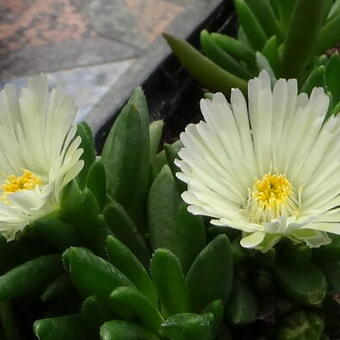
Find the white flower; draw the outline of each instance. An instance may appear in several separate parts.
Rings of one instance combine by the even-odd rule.
[[[72,99],[58,88],[48,92],[48,85],[46,76],[38,76],[29,81],[27,88],[23,88],[19,97],[16,88],[12,85],[7,85],[0,93],[0,233],[8,240],[14,239],[16,234],[34,220],[49,214],[59,207],[62,190],[80,171],[83,166],[83,161],[79,159],[83,151],[79,147],[81,140],[79,136],[75,138],[76,128],[73,124],[76,113],[76,108]]]
[[[182,171],[176,175],[187,184],[187,191],[182,194],[183,200],[189,204],[188,210],[193,214],[211,216],[211,224],[233,228],[243,231],[242,246],[251,248],[256,247],[264,251],[269,249],[283,236],[304,241],[312,248],[331,242],[326,232],[340,234],[340,123],[338,118],[331,118],[323,124],[330,100],[321,88],[314,88],[309,99],[305,92],[298,95],[297,80],[278,80],[272,91],[268,74],[263,71],[258,77],[249,81],[248,88],[248,108],[245,98],[238,89],[232,89],[230,105],[221,93],[214,94],[212,100],[201,100],[201,110],[205,119],[197,124],[189,124],[180,137],[184,146],[179,153],[180,160],[175,161]]]

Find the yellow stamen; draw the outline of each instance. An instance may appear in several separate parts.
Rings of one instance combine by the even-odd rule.
[[[17,192],[23,190],[33,190],[36,186],[41,184],[41,180],[30,171],[25,169],[22,174],[24,175],[18,176],[11,175],[7,177],[2,185],[3,196],[6,196],[11,193]]]
[[[257,180],[254,185],[254,189],[252,195],[252,197],[267,208],[273,209],[277,208],[286,202],[288,198],[292,191],[292,187],[290,183],[287,178],[283,175],[274,175],[269,173],[264,175],[261,180]]]
[[[277,175],[269,173],[268,174],[264,174],[262,178],[255,181],[252,191],[249,196],[248,207],[250,212],[251,220],[256,223],[261,222],[266,222],[284,215],[293,209],[293,205],[295,205],[292,199],[293,188],[291,184],[288,180],[285,175]]]

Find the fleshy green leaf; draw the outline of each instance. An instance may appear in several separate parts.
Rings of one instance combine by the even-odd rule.
[[[73,206],[73,215],[70,220],[77,228],[81,236],[84,243],[102,255],[104,255],[103,250],[106,238],[110,231],[106,225],[105,221],[102,215],[100,215],[100,209],[96,198],[90,189],[86,188],[80,193],[79,201]]]
[[[56,300],[61,298],[67,293],[73,290],[73,287],[68,276],[64,274],[58,277],[49,284],[45,289],[41,295],[41,301],[46,302]]]
[[[146,267],[148,266],[150,257],[150,252],[142,235],[139,231],[134,222],[122,206],[111,198],[109,198],[106,206],[103,213],[107,222],[108,226],[116,237],[122,242],[129,247],[129,248],[144,265]]]
[[[163,128],[164,124],[163,120],[156,120],[158,121],[154,121],[149,125],[150,145],[150,158],[153,159],[157,153],[159,148],[160,141],[162,136]]]
[[[276,268],[275,268],[279,283],[288,296],[305,305],[318,305],[324,300],[327,290],[327,282],[325,277],[321,270],[313,264],[309,262],[304,263],[303,266],[290,262],[288,263],[277,264]]]
[[[235,278],[229,301],[226,306],[226,316],[228,320],[231,324],[238,325],[254,322],[256,320],[257,308],[257,302],[256,297],[248,287],[240,280]]]
[[[263,54],[259,52],[256,52],[256,62],[258,66],[259,71],[264,70],[268,73],[268,74],[270,78],[272,86],[273,85],[275,84],[277,80],[274,72],[269,62]]]
[[[120,286],[133,286],[132,282],[120,271],[110,263],[92,253],[88,249],[72,247],[64,252],[63,257],[66,269],[69,271],[71,280],[80,293],[85,297],[93,295],[106,298],[112,291],[114,289]]]
[[[269,39],[268,39],[262,51],[262,53],[266,58],[270,64],[273,71],[274,71],[275,75],[278,75],[279,71],[280,63],[278,51],[277,39],[276,36],[273,36]]]
[[[147,330],[135,324],[129,322],[118,320],[114,320],[105,323],[100,329],[100,334],[101,340],[158,340],[159,338],[155,335]]]
[[[324,323],[322,319],[316,314],[311,312],[297,311],[287,316],[284,320],[281,327],[279,328],[277,336],[277,340],[319,340],[324,327]]]
[[[259,51],[262,49],[266,42],[267,38],[265,33],[260,23],[250,8],[244,0],[234,0],[236,11],[241,25],[247,37],[254,48]]]
[[[206,30],[202,30],[200,35],[201,47],[204,54],[221,67],[225,70],[242,78],[247,79],[251,77],[252,75],[247,69],[243,67],[231,56],[224,50],[217,45]]]
[[[195,79],[212,90],[217,90],[229,95],[231,88],[238,88],[245,93],[247,89],[247,83],[242,79],[224,70],[207,58],[185,41],[176,38],[165,33],[164,36],[174,53],[183,65]]]
[[[211,33],[211,38],[223,49],[228,53],[238,60],[246,62],[249,66],[254,67],[255,63],[254,52],[240,41],[236,39],[223,34],[217,33]]]
[[[205,227],[201,216],[196,216],[188,212],[186,204],[181,204],[179,208],[177,217],[176,222],[176,232],[177,238],[175,254],[179,259],[181,263],[184,273],[188,273],[187,272],[197,256],[206,244],[206,236]]]
[[[249,6],[254,13],[264,30],[267,36],[271,36],[275,35],[281,39],[282,34],[280,28],[279,23],[276,18],[274,11],[270,2],[270,0],[248,0],[247,2]]]
[[[150,154],[149,135],[149,117],[146,100],[142,90],[137,88],[128,102],[124,107],[113,125],[108,137],[105,143],[102,154],[102,159],[106,172],[108,194],[125,208],[137,224],[138,227],[142,227],[144,221],[145,201],[149,183],[149,158]]]
[[[226,235],[219,235],[208,244],[200,253],[192,265],[187,275],[187,280],[191,295],[191,300],[195,311],[199,312],[211,302],[217,299],[221,299],[225,302],[229,296],[233,279],[233,262],[231,248],[229,241]]]
[[[100,326],[107,321],[111,320],[114,315],[106,302],[96,296],[90,296],[84,300],[81,307],[81,314],[85,322],[93,328],[97,332]]]
[[[281,75],[287,78],[299,78],[302,74],[313,55],[315,48],[315,44],[322,22],[323,13],[325,2],[324,0],[297,0],[293,11],[284,45],[283,52],[281,70]]]
[[[151,275],[160,297],[166,315],[170,316],[174,314],[189,312],[190,310],[190,300],[188,288],[178,259],[168,249],[157,249],[153,255],[151,262]]]
[[[148,299],[135,288],[129,287],[119,287],[112,292],[110,296],[111,304],[119,310],[122,307],[130,312],[132,316],[140,320],[143,325],[148,329],[155,332],[159,330],[160,326],[163,321],[162,317],[158,310],[154,307]]]
[[[6,273],[0,276],[0,300],[8,300],[20,297],[32,292],[50,281],[62,273],[63,269],[59,255],[45,255],[26,262],[10,270]]]
[[[338,53],[334,53],[330,59],[327,65],[326,74],[326,84],[327,90],[331,92],[332,94],[333,100],[336,105],[340,102],[340,80],[339,82],[340,76],[340,56]],[[340,37],[339,35],[339,39],[340,41]]]
[[[197,314],[184,313],[182,314],[177,314],[168,318],[162,325],[160,332],[162,336],[165,336],[171,340],[213,340],[213,326],[214,316],[210,313],[201,315]]]
[[[306,92],[304,93],[310,94],[313,88],[319,86],[324,86],[326,69],[324,65],[320,65],[312,70],[302,85],[301,90],[301,92]]]
[[[95,160],[97,161],[93,162],[88,172],[86,179],[86,187],[89,188],[96,198],[101,211],[104,207],[106,202],[106,180],[105,169],[101,160]]]
[[[182,147],[183,146],[180,140],[175,143],[171,144],[164,144],[164,148],[168,164],[175,179],[176,184],[178,192],[181,193],[186,190],[186,184],[176,178],[176,172],[179,172],[180,170],[175,164],[174,162],[177,157],[178,153]]]
[[[23,338],[19,332],[17,320],[15,318],[11,304],[9,301],[0,301],[0,320],[2,328],[5,338],[0,338],[2,339],[15,340],[23,340]]]
[[[340,261],[335,261],[327,260],[329,261],[324,261],[320,262],[320,267],[326,276],[328,282],[329,288],[330,291],[334,293],[339,294],[340,292]]]
[[[298,265],[303,265],[310,260],[312,253],[312,249],[305,244],[301,242],[294,242],[290,240],[285,239],[278,244],[276,248],[276,260],[285,263],[294,263]]]
[[[138,290],[142,293],[156,306],[158,301],[156,291],[147,271],[130,250],[122,243],[117,239],[111,236],[109,236],[106,241],[106,245],[108,257],[111,263],[129,278],[134,284]]]
[[[35,334],[39,340],[73,340],[77,339],[88,340],[93,340],[93,334],[89,330],[86,324],[79,313],[73,315],[62,316],[60,317],[48,318],[35,321],[33,327]]]
[[[57,250],[64,250],[70,246],[79,244],[79,237],[76,228],[72,225],[64,222],[55,218],[43,218],[35,221],[27,231],[26,237],[30,238],[39,239],[47,244]]]
[[[156,178],[150,189],[148,204],[148,223],[150,235],[150,239],[153,249],[162,248],[167,248],[175,253],[177,245],[176,243],[177,239],[176,234],[176,217],[180,202],[180,198],[177,192],[176,184],[170,169],[166,164]]]
[[[84,160],[84,166],[79,176],[79,181],[81,188],[84,188],[88,171],[91,165],[95,160],[96,154],[93,135],[91,130],[87,123],[83,121],[77,127],[77,133],[82,139],[80,146],[84,151],[81,157],[82,160]]]
[[[328,49],[333,47],[339,42],[340,20],[340,14],[338,11],[338,13],[328,20],[322,28],[318,36],[316,46],[316,52],[319,53],[323,53]]]
[[[328,236],[332,239],[330,243],[319,248],[313,250],[313,255],[320,259],[327,261],[328,260],[340,260],[340,235],[331,234]]]
[[[214,331],[216,332],[219,327],[221,322],[222,322],[224,311],[224,305],[222,300],[219,299],[212,302],[203,310],[203,314],[211,313],[214,317],[213,326]]]

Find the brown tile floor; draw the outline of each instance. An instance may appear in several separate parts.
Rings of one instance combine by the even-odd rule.
[[[23,83],[23,78],[43,72],[48,73],[51,83],[62,82],[70,93],[75,95],[80,108],[79,118],[82,119],[90,109],[134,62],[140,58],[150,45],[173,21],[178,15],[182,13],[192,0],[0,0],[0,83],[11,81],[19,84]]]

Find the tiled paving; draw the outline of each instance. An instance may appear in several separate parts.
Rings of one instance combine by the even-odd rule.
[[[75,96],[80,110],[78,119],[83,119],[111,88],[120,84],[124,85],[126,71],[143,59],[150,49],[164,49],[166,45],[158,46],[155,42],[162,32],[167,30],[178,18],[197,5],[209,6],[217,0],[0,0],[0,85],[7,81],[22,84],[24,78],[43,72],[48,74],[51,83],[60,82]],[[190,27],[184,29],[190,32]]]

